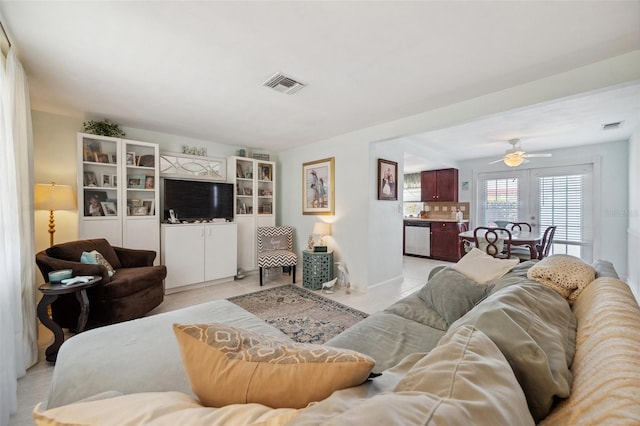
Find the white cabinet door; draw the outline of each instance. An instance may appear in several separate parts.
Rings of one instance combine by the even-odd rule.
[[[113,246],[123,246],[122,237],[122,219],[116,215],[112,217],[94,217],[80,218],[80,225],[79,236],[83,239],[88,239],[105,238]]]
[[[167,276],[165,280],[165,290],[190,284],[204,282],[204,238],[205,234],[203,225],[162,225],[162,262],[167,268]]]
[[[257,266],[257,262],[256,258],[257,248],[256,242],[257,232],[255,225],[255,220],[253,216],[246,216],[236,215],[238,248],[237,252],[238,260],[238,266],[246,271],[256,270]]]
[[[205,260],[204,265],[205,275],[204,280],[208,281],[235,276],[237,272],[237,223],[221,223],[219,224],[211,224],[205,225]]]
[[[132,249],[139,249],[155,251],[157,255],[154,264],[159,264],[160,260],[159,251],[160,253],[160,236],[158,230],[158,219],[153,217],[148,218],[145,216],[139,218],[131,217],[124,218],[123,235],[123,246]]]

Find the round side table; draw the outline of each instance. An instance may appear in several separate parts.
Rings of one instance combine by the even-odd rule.
[[[325,252],[314,252],[307,250],[303,250],[303,287],[313,290],[318,290],[322,289],[322,284],[333,279],[333,251]]]
[[[52,331],[54,335],[54,342],[45,350],[46,360],[50,362],[55,363],[58,351],[64,340],[64,334],[61,327],[48,315],[48,306],[56,300],[60,295],[74,293],[80,304],[81,308],[81,312],[78,319],[77,330],[78,333],[82,332],[85,328],[89,312],[89,301],[86,292],[87,289],[99,283],[103,277],[95,276],[91,280],[85,283],[72,284],[67,286],[60,283],[53,283],[47,282],[39,286],[39,290],[43,293],[43,297],[38,304],[37,309],[37,314],[42,324]]]

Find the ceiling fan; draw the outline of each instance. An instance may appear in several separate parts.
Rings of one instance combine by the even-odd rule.
[[[528,162],[527,158],[542,157],[552,157],[552,153],[528,154],[519,147],[520,139],[512,139],[508,141],[512,146],[512,148],[508,149],[503,157],[499,159],[489,163],[489,164],[493,164],[501,162],[510,167],[516,167],[526,162]]]

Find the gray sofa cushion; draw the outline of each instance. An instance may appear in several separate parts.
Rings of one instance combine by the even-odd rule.
[[[572,375],[569,369],[575,350],[575,336],[577,321],[566,300],[550,288],[525,279],[519,284],[506,287],[494,293],[452,325],[448,334],[465,325],[473,325],[487,335],[500,349],[511,366],[526,396],[531,413],[537,422],[547,415],[556,397],[565,398],[569,396],[572,380]]]
[[[457,271],[450,268],[446,268],[433,275],[425,286],[418,292],[418,296],[426,303],[426,305],[438,313],[450,325],[469,311],[479,302],[484,299],[491,289],[492,285],[479,284]]]
[[[446,331],[450,325],[437,312],[426,304],[419,296],[419,292],[416,292],[398,301],[385,309],[385,311],[399,316],[409,320],[415,321],[439,330]]]
[[[385,311],[380,311],[373,314],[329,340],[325,344],[331,346],[354,350],[372,357],[376,362],[372,373],[379,373],[395,365],[406,356],[412,353],[421,353],[428,352],[435,347],[445,332]]]

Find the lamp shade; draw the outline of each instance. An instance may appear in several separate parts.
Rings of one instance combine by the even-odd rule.
[[[58,210],[74,210],[76,207],[75,198],[71,186],[65,185],[57,185],[53,182],[49,184],[35,184],[34,191],[34,207],[38,210],[47,210],[51,211]]]
[[[331,235],[331,227],[329,223],[320,222],[316,222],[313,229],[313,234],[316,235]]]

